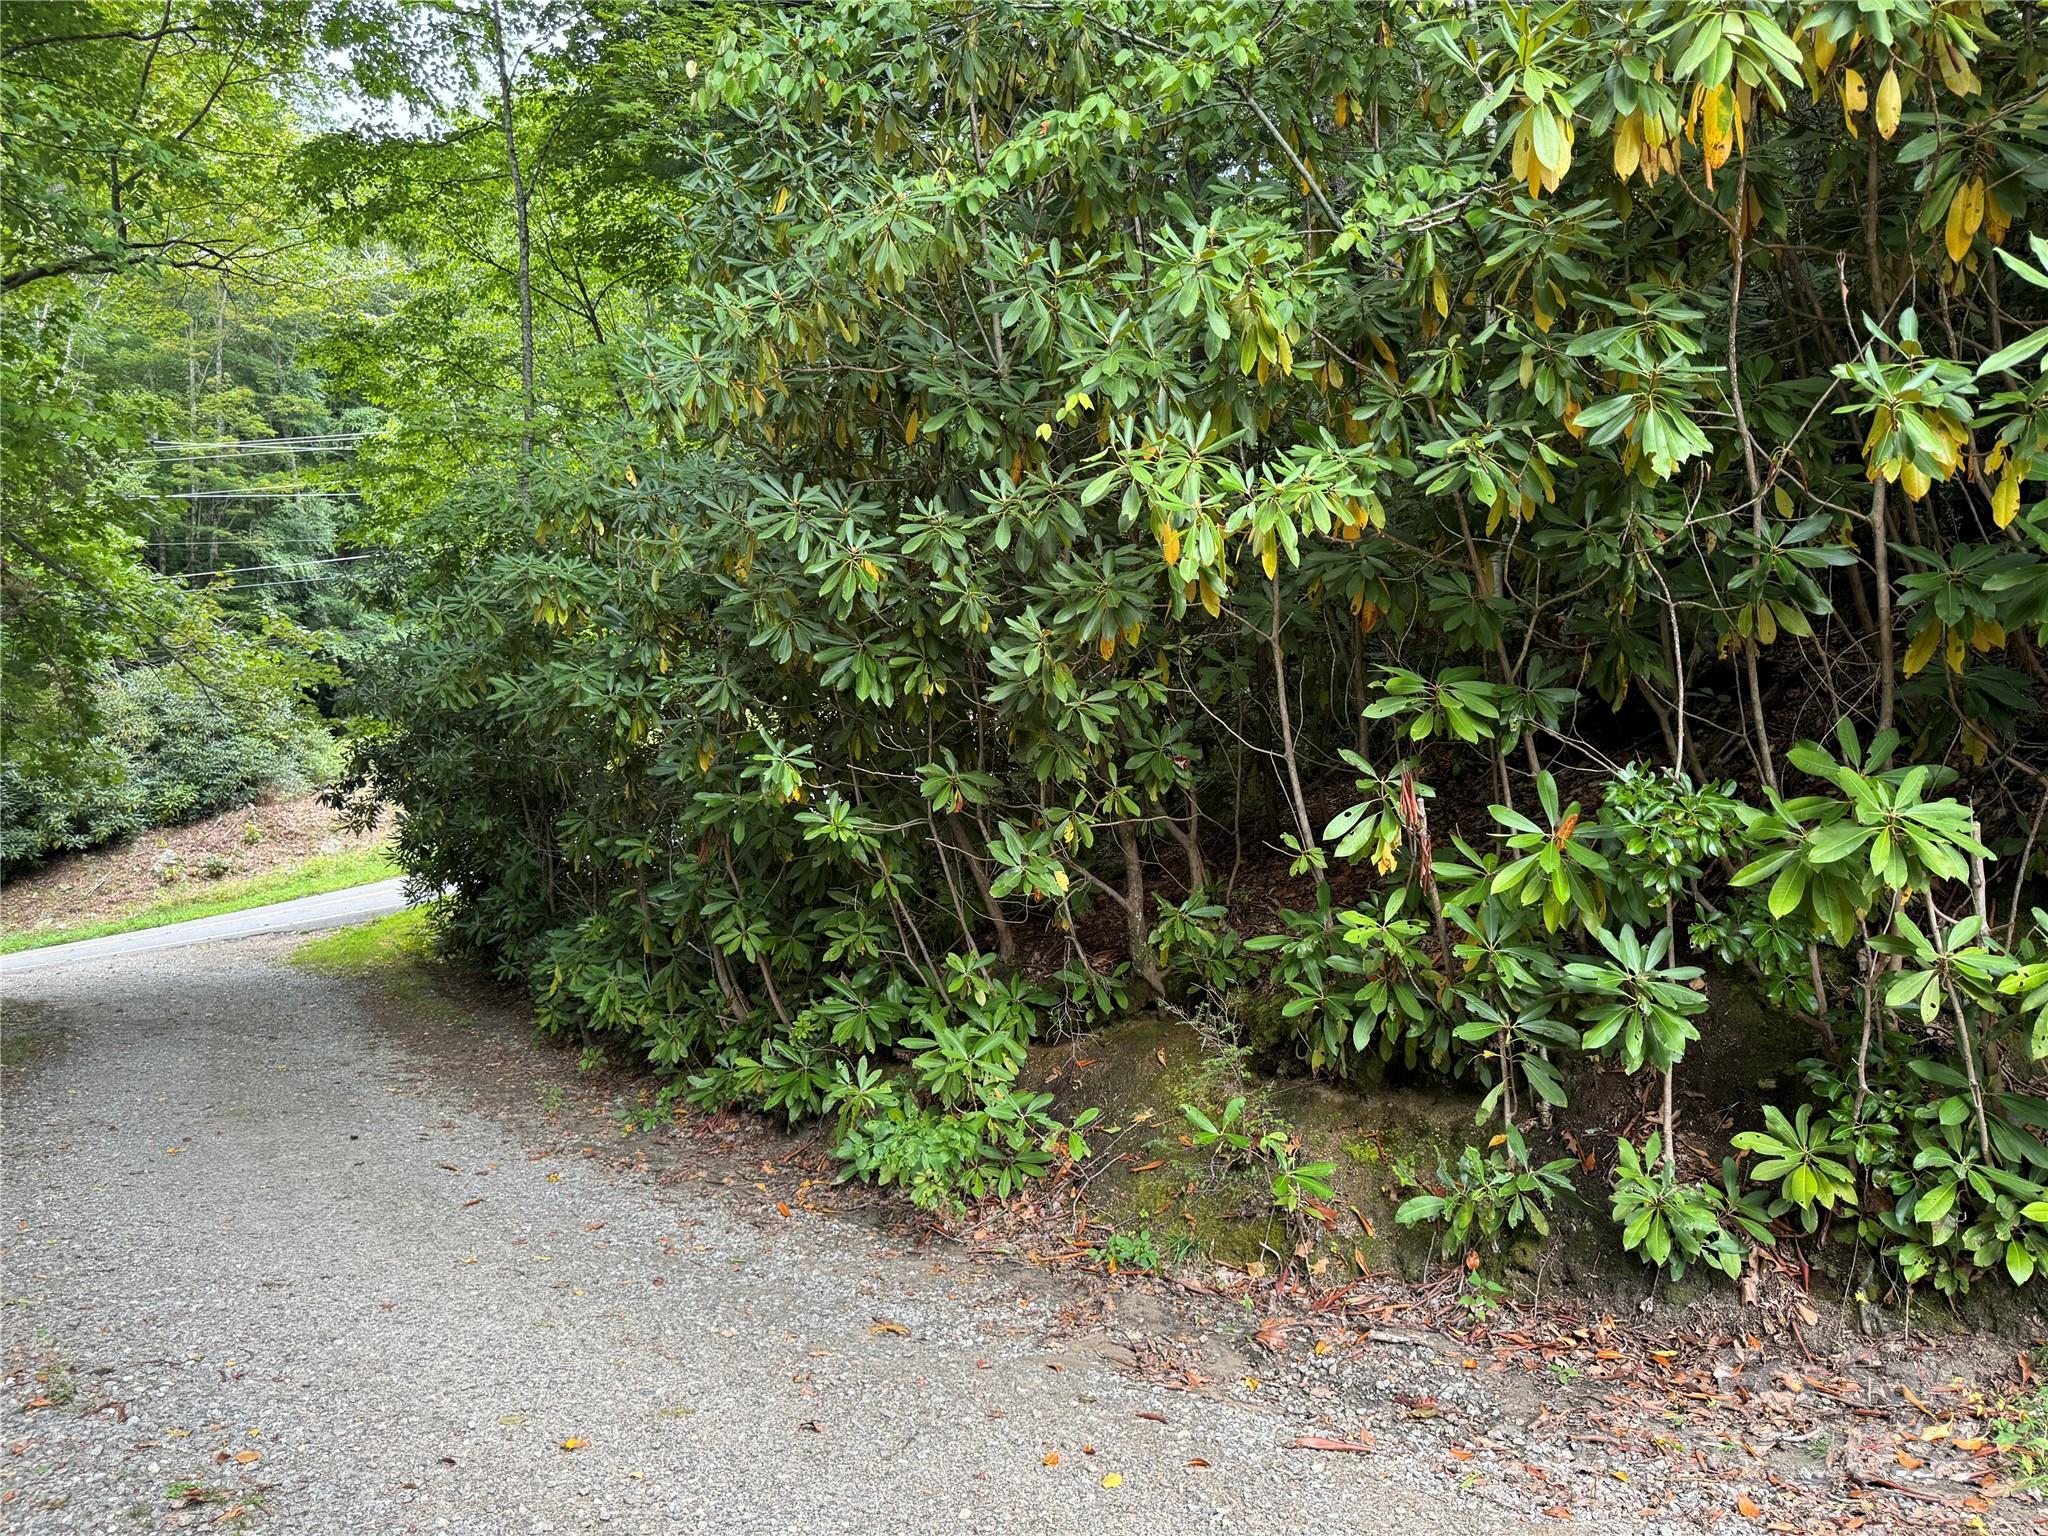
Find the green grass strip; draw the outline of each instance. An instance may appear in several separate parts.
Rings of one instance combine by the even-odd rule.
[[[66,927],[34,928],[0,934],[0,955],[204,918],[379,881],[403,873],[382,848],[371,848],[314,856],[297,864],[252,876],[209,883],[203,893],[160,900],[128,914]]]

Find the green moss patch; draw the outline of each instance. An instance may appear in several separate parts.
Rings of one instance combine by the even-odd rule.
[[[1301,1077],[1232,1079],[1228,1065],[1209,1056],[1194,1029],[1171,1017],[1148,1014],[1059,1045],[1036,1048],[1023,1076],[1029,1086],[1050,1090],[1066,1113],[1097,1105],[1104,1112],[1092,1139],[1105,1158],[1091,1173],[1087,1196],[1095,1215],[1120,1232],[1147,1230],[1215,1261],[1242,1264],[1282,1252],[1291,1242],[1286,1221],[1273,1208],[1267,1174],[1256,1168],[1228,1168],[1188,1143],[1187,1103],[1216,1119],[1228,1098],[1242,1092],[1250,1113],[1284,1121],[1301,1139],[1300,1162],[1333,1162],[1334,1227],[1314,1225],[1315,1259],[1326,1259],[1334,1275],[1354,1271],[1359,1258],[1372,1270],[1419,1273],[1428,1255],[1429,1234],[1400,1228],[1393,1217],[1402,1197],[1397,1176],[1411,1167],[1430,1173],[1440,1153],[1454,1152],[1472,1133],[1472,1102],[1459,1096],[1386,1086],[1362,1094]]]

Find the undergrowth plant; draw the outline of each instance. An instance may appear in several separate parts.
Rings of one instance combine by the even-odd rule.
[[[1908,1284],[2030,1279],[2040,1261],[2048,954],[2023,898],[2039,857],[2048,602],[2048,253],[2028,224],[2048,186],[2040,30],[1980,2],[1486,5],[1220,0],[933,6],[757,7],[706,34],[665,8],[581,40],[606,70],[607,140],[603,172],[661,232],[610,310],[557,317],[594,333],[539,396],[523,375],[519,441],[421,513],[407,633],[362,668],[352,789],[402,808],[398,847],[420,881],[450,892],[448,927],[530,988],[544,1028],[683,1078],[694,1101],[835,1121],[846,1167],[941,1209],[1057,1172],[1086,1142],[1019,1073],[1033,1043],[1160,1003],[1239,1007],[1261,1063],[1369,1090],[1392,1076],[1473,1093],[1477,1140],[1409,1208],[1456,1244],[1538,1224],[1569,1176],[1544,1143],[1594,1074],[1633,1079],[1656,1133],[1592,1155],[1624,1241],[1654,1264],[1736,1268],[1767,1239],[1859,1241]],[[1679,1113],[1705,1051],[1741,1053],[1716,994],[1743,972],[1816,1062],[1723,1132]],[[1264,1178],[1283,1213],[1328,1200],[1327,1170],[1228,1098],[1190,1137]],[[612,228],[559,271],[602,271]]]

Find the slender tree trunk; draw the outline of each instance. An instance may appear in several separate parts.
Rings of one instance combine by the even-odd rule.
[[[1274,669],[1282,753],[1301,852],[1305,858],[1315,850],[1316,842],[1298,768],[1284,651],[1281,636],[1282,628],[1279,581],[1276,575],[1270,582],[1272,612],[1269,640],[1272,665]],[[1312,866],[1319,888],[1326,882],[1318,863]]]
[[[976,845],[966,834],[961,816],[957,812],[948,814],[948,823],[980,900],[981,907],[988,917],[993,928],[999,959],[1014,963],[1018,956],[1018,946],[1013,929],[1003,912],[999,900],[992,895],[989,881]]]
[[[519,155],[514,114],[512,85],[504,37],[503,15],[500,0],[490,0],[491,36],[508,173],[513,187],[513,206],[517,248],[517,287],[519,311],[522,394],[522,459],[532,454],[535,413],[533,309],[531,278],[531,249],[528,196]],[[521,483],[524,488],[526,470],[522,467]]]
[[[1117,826],[1117,835],[1122,853],[1125,872],[1124,906],[1127,936],[1134,972],[1156,996],[1165,992],[1165,978],[1150,944],[1145,874],[1135,827],[1128,821]]]

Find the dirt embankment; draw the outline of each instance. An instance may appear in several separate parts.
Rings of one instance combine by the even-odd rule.
[[[223,878],[239,879],[272,873],[319,855],[361,851],[383,842],[389,833],[388,823],[366,833],[343,829],[335,811],[311,795],[240,808],[186,826],[157,829],[99,849],[60,856],[37,869],[0,885],[0,933],[117,919],[159,901],[202,897]]]

